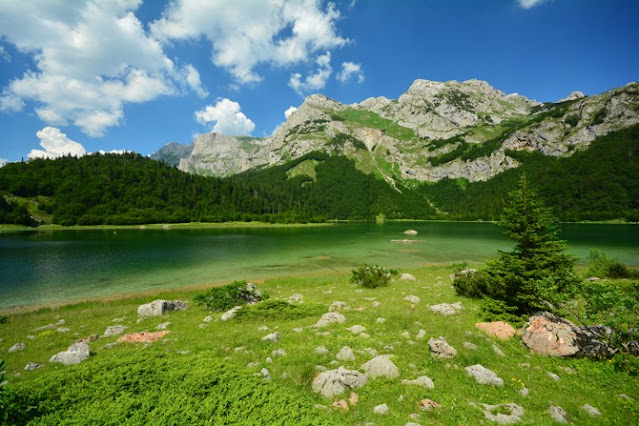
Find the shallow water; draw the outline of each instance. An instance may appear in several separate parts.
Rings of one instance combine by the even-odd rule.
[[[348,270],[364,263],[376,263],[384,266],[405,267],[436,263],[485,260],[495,255],[497,250],[509,250],[512,246],[497,226],[489,223],[402,222],[379,225],[368,223],[352,223],[321,227],[140,230],[81,230],[16,232],[0,233],[0,309],[155,289],[195,285],[240,279],[246,279],[312,272]],[[570,252],[584,260],[590,248],[598,248],[629,265],[639,265],[639,225],[567,224],[562,226],[562,237],[568,241]],[[410,228],[420,232],[416,237],[405,237],[402,232]],[[390,242],[392,239],[415,238],[415,243]]]

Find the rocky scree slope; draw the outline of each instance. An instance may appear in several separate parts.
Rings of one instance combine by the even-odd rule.
[[[587,96],[575,91],[559,102],[542,104],[516,94],[506,94],[479,80],[438,82],[417,79],[397,101],[381,97],[367,99],[358,104],[346,105],[319,94],[311,95],[269,138],[231,137],[212,133],[200,135],[191,146],[169,144],[154,154],[152,158],[179,165],[180,170],[206,175],[227,176],[248,170],[282,164],[314,151],[343,155],[353,160],[357,168],[367,174],[373,173],[394,186],[397,181],[436,182],[445,178],[464,178],[471,182],[485,181],[507,170],[519,166],[519,161],[508,155],[509,151],[538,151],[547,156],[563,157],[584,149],[598,137],[639,123],[639,83],[631,83],[598,95]],[[305,173],[312,177],[313,165],[307,164]]]

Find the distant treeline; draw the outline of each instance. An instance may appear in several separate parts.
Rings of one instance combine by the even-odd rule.
[[[639,125],[598,139],[587,149],[563,158],[545,156],[540,153],[510,152],[522,165],[484,182],[470,183],[462,179],[406,187],[399,183],[396,189],[373,175],[367,175],[357,170],[353,161],[341,156],[315,152],[279,166],[250,171],[224,179],[193,175],[134,153],[117,154],[95,154],[78,158],[38,159],[23,163],[10,163],[0,169],[0,192],[26,198],[40,196],[38,210],[52,215],[53,222],[64,225],[132,224],[189,222],[260,221],[285,223],[300,222],[316,222],[334,219],[369,220],[382,213],[387,219],[403,218],[420,219],[493,220],[499,218],[509,191],[514,189],[523,170],[546,203],[552,207],[556,216],[566,221],[624,219],[639,222]],[[0,197],[0,223],[35,224],[25,206]],[[308,176],[289,177],[287,171],[307,160],[316,160],[315,180]]]

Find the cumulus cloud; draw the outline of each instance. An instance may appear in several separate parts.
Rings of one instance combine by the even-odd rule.
[[[8,163],[8,160],[0,158],[0,167],[2,167]]]
[[[202,98],[207,97],[209,93],[202,85],[199,72],[192,65],[188,64],[188,65],[184,67],[183,72],[184,72],[186,81],[190,88]]]
[[[321,0],[273,0],[269,1],[257,0],[250,1],[222,0],[213,1],[203,0],[175,0],[165,11],[162,17],[150,25],[152,33],[157,39],[169,44],[174,40],[199,40],[202,36],[212,44],[212,62],[217,66],[227,69],[239,84],[259,82],[262,78],[254,69],[262,63],[277,66],[287,66],[307,60],[313,53],[345,45],[349,41],[337,34],[336,23],[341,15],[332,2],[323,9]]]
[[[351,79],[355,80],[359,83],[362,83],[364,80],[364,74],[361,68],[361,64],[357,64],[352,62],[342,62],[341,69],[336,76],[336,77],[340,82],[345,83]]]
[[[288,119],[290,115],[298,109],[297,107],[291,106],[284,112],[284,114],[286,119]]]
[[[86,154],[86,150],[81,144],[70,139],[57,128],[51,127],[46,127],[36,133],[37,137],[40,139],[40,146],[45,150],[32,150],[28,155],[28,159],[43,158],[50,158],[52,159],[67,155],[70,155],[78,157]]]
[[[545,2],[547,0],[517,0],[517,1],[520,6],[521,7],[525,9],[529,9],[533,7],[537,6]]]
[[[13,44],[20,52],[33,57],[36,69],[25,72],[21,78],[14,79],[3,90],[0,100],[0,111],[15,111],[24,107],[26,101],[35,102],[35,111],[39,118],[49,124],[59,125],[74,124],[91,136],[102,136],[107,128],[120,124],[124,116],[123,104],[147,102],[160,96],[178,94],[176,87],[189,87],[199,94],[203,93],[196,70],[190,65],[180,68],[164,53],[162,44],[148,34],[134,13],[142,0],[125,0],[111,1],[91,0],[84,2],[60,0],[31,0],[27,2],[0,0],[0,38],[5,42]]]
[[[325,54],[318,57],[316,61],[318,67],[315,73],[309,75],[303,79],[301,73],[293,73],[290,78],[289,82],[289,86],[295,90],[298,94],[303,95],[303,92],[316,91],[324,88],[328,79],[332,73],[332,68],[330,64],[331,56],[330,52],[326,52]]]
[[[198,122],[205,125],[211,123],[215,123],[211,131],[231,136],[248,135],[254,130],[255,125],[245,114],[241,112],[241,108],[239,103],[224,98],[218,100],[215,105],[209,105],[202,109],[195,112],[195,117]]]

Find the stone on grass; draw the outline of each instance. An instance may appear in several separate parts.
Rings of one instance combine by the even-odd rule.
[[[432,389],[434,388],[434,384],[432,380],[427,376],[421,376],[413,380],[409,380],[405,379],[401,381],[402,384],[407,385],[413,385],[421,387],[428,389]]]
[[[271,352],[271,356],[275,357],[279,357],[286,356],[287,353],[286,353],[285,349],[281,348],[280,349],[274,350]]]
[[[24,370],[28,371],[32,371],[36,369],[44,366],[44,364],[37,363],[33,363],[29,362],[30,363],[27,363],[24,369]]]
[[[601,416],[601,412],[596,408],[588,404],[584,404],[581,408],[589,415],[592,417],[594,417]]]
[[[155,327],[156,330],[164,330],[168,329],[168,328],[171,324],[171,322],[165,322],[160,324]]]
[[[33,340],[37,337],[33,335],[27,335],[26,338],[28,340]],[[0,341],[1,342],[2,342],[1,338]]]
[[[500,386],[504,386],[504,381],[499,377],[492,371],[484,367],[480,364],[476,364],[476,365],[465,367],[466,372],[470,375],[475,378],[476,382],[480,384]]]
[[[562,407],[558,406],[551,405],[549,408],[549,413],[552,419],[557,422],[560,423],[568,423],[567,417],[567,413],[566,412]]]
[[[336,359],[342,361],[354,361],[355,357],[353,352],[351,348],[347,346],[345,346],[341,348],[341,349],[336,355]]]
[[[70,328],[64,327],[60,327],[55,330],[55,331],[59,333],[66,333],[70,331]]]
[[[346,303],[342,301],[334,301],[329,307],[329,311],[332,312],[340,310],[346,306]]]
[[[426,331],[422,329],[420,329],[416,335],[415,337],[417,340],[421,340],[425,338],[426,336]]]
[[[547,372],[548,377],[549,377],[553,380],[557,382],[561,381],[560,380],[560,377],[558,375],[551,372]]]
[[[123,333],[127,328],[126,326],[118,325],[114,326],[108,326],[105,331],[103,335],[105,337],[109,337],[119,335]]]
[[[297,327],[295,329],[294,327],[292,331],[296,333],[301,333],[303,332],[303,328]]]
[[[355,325],[348,328],[346,329],[355,335],[366,332],[366,328],[360,325]]]
[[[123,317],[119,317],[121,318],[116,318],[112,319],[112,322],[117,323],[124,322],[125,320],[125,318]]]
[[[161,330],[163,331],[150,332],[146,332],[132,333],[124,335],[117,340],[117,342],[122,343],[148,343],[153,342],[162,338],[171,332],[168,330]]]
[[[240,306],[236,306],[222,314],[223,315],[219,318],[223,321],[227,321],[233,319],[236,315],[238,311],[243,307]]]
[[[351,390],[349,398],[349,403],[352,405],[357,405],[359,398],[357,394]]]
[[[516,329],[506,322],[502,321],[497,321],[493,322],[480,322],[475,324],[475,327],[489,335],[489,336],[504,340],[514,337],[516,333]]]
[[[420,401],[419,401],[418,405],[419,409],[424,410],[429,410],[436,409],[441,407],[441,405],[430,399],[424,399]]]
[[[365,385],[367,381],[366,376],[355,370],[348,370],[340,366],[338,369],[325,371],[316,376],[312,383],[312,390],[327,398],[331,398],[342,393],[347,389],[354,389]]]
[[[289,302],[294,303],[303,303],[304,299],[302,294],[300,294],[296,293],[296,294],[291,295],[288,299]]]
[[[332,407],[338,410],[341,410],[345,412],[349,412],[349,407],[347,402],[343,399],[342,399],[332,403]]]
[[[268,342],[273,343],[280,341],[280,336],[278,332],[273,332],[275,333],[271,333],[261,338],[263,339],[260,339],[264,342]]]
[[[468,342],[464,342],[463,345],[464,348],[471,350],[476,350],[479,348],[474,343]]]
[[[492,348],[495,354],[500,357],[504,357],[506,356],[505,354],[497,345],[493,344],[492,343]]]
[[[376,323],[382,324],[386,322],[386,319],[382,317],[379,317],[376,319]]]
[[[375,406],[373,410],[375,414],[381,415],[385,415],[388,413],[389,409],[389,408],[386,403],[379,405]]]
[[[416,279],[412,274],[406,273],[402,273],[400,277],[400,280],[411,281],[415,281]]]
[[[24,350],[26,346],[25,343],[22,342],[14,344],[12,347],[11,346],[8,350],[9,353],[17,352],[22,351]]]
[[[524,397],[528,397],[530,393],[529,389],[524,387],[525,388],[520,389],[519,391],[520,395]]]
[[[457,351],[453,347],[449,345],[445,337],[441,336],[438,338],[433,338],[429,339],[428,343],[431,350],[431,355],[441,359],[452,358],[457,355]]]
[[[487,419],[500,424],[509,424],[518,423],[524,415],[524,409],[518,405],[513,403],[509,403],[505,404],[492,405],[486,404],[480,404],[483,408],[484,414]]]
[[[377,301],[373,301],[371,305],[373,308],[377,308],[381,306],[381,303]]]
[[[458,303],[450,304],[444,303],[436,305],[429,306],[429,308],[432,312],[447,316],[454,315],[461,311],[462,307],[460,302],[456,302]]]
[[[409,235],[413,236],[418,234],[417,230],[409,229],[405,231],[404,232],[405,235]]]
[[[47,325],[35,328],[33,331],[41,331],[55,329],[56,327],[56,325],[54,324],[47,324]]]
[[[266,363],[272,363],[273,361],[271,357],[267,357],[265,360]]]
[[[385,378],[394,378],[399,377],[400,373],[397,367],[390,359],[390,355],[380,355],[363,364],[360,368],[368,378],[372,379],[380,377]]]
[[[324,355],[329,353],[328,349],[326,347],[322,346],[317,346],[315,350],[316,354],[320,355]]]
[[[337,312],[328,312],[323,315],[317,322],[313,327],[319,328],[327,326],[333,324],[340,324],[345,322],[346,318],[341,314]]]
[[[187,309],[188,305],[186,301],[170,301],[159,299],[146,304],[140,305],[137,310],[138,316],[141,318],[157,316],[160,316],[167,312],[178,311]]]
[[[89,346],[85,343],[74,343],[73,345],[69,346],[67,350],[59,353],[55,355],[50,358],[49,362],[54,362],[61,363],[64,365],[73,365],[78,364],[86,359],[90,356],[90,351]]]
[[[269,370],[265,369],[267,368],[262,368],[260,372],[261,375],[265,381],[271,381],[272,379]]]
[[[95,341],[99,339],[101,337],[96,333],[95,333],[88,336],[83,337],[76,340],[75,343],[90,343]]]
[[[408,295],[403,299],[406,301],[410,303],[416,304],[420,302],[421,300],[418,296],[412,295]]]
[[[202,321],[206,323],[211,322],[213,319],[214,318],[210,315],[207,315]]]

